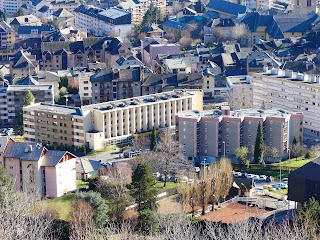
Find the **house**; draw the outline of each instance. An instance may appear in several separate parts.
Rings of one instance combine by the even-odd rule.
[[[167,55],[174,54],[179,54],[180,52],[180,45],[177,43],[173,43],[175,44],[168,43],[168,40],[163,38],[156,38],[148,37],[142,40],[141,41],[141,49],[142,61],[146,66],[152,70],[154,70],[156,62],[156,57],[157,59],[158,54],[169,54]]]
[[[35,16],[31,14],[29,15],[28,15],[16,17],[10,22],[10,26],[12,27],[14,31],[17,31],[19,26],[41,26],[42,24],[41,20]]]
[[[182,32],[180,33],[181,35],[183,31],[187,30],[188,25],[184,23],[178,22],[180,21],[167,20],[162,24],[163,30],[167,33],[179,34],[177,33]]]
[[[40,197],[59,197],[68,192],[76,190],[76,186],[75,179],[76,181],[75,158],[76,156],[66,151],[61,151],[49,150],[42,146],[33,142],[17,142],[9,141],[3,154],[3,164],[9,175],[12,179],[16,188],[17,189],[32,194],[39,194]]]
[[[223,0],[211,0],[206,6],[207,11],[214,11],[219,13],[220,15],[220,17],[237,17],[246,13],[248,11],[247,10],[246,6]]]
[[[52,24],[58,29],[62,29],[75,26],[75,16],[67,10],[62,8],[60,8],[52,14],[53,20]]]
[[[301,208],[306,201],[310,198],[315,197],[316,201],[320,201],[320,156],[312,161],[297,169],[291,172],[288,177],[288,200],[294,201],[298,203],[298,208]]]
[[[10,61],[9,66],[10,64],[10,75],[13,76],[14,74],[18,77],[27,76],[25,75],[32,74],[36,74],[39,70],[39,65],[34,55],[32,55],[28,52],[26,52],[22,50],[19,50]]]
[[[79,180],[86,180],[90,178],[92,176],[99,176],[99,170],[104,166],[102,166],[100,161],[93,160],[82,158],[77,158],[76,161],[76,179]]]
[[[14,140],[8,136],[0,136],[0,163],[3,167],[4,165],[4,156],[3,156],[6,149],[6,148],[10,142],[14,142]]]
[[[19,26],[17,30],[18,38],[19,39],[25,39],[34,38],[38,38],[42,36],[43,32],[50,32],[54,31],[54,27],[53,27],[50,25],[42,25],[40,26]]]
[[[0,24],[0,47],[5,49],[8,48],[10,49],[13,48],[16,38],[14,30],[13,30],[9,24],[4,21],[1,21]]]

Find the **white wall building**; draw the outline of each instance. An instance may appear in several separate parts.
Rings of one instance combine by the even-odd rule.
[[[263,72],[256,73],[252,73],[253,81],[253,103],[254,107],[259,108],[264,104],[267,108],[282,109],[289,111],[301,111],[304,115],[304,134],[320,137],[320,124],[319,120],[320,106],[320,76],[313,76],[295,72],[289,70],[271,69],[264,68]]]
[[[22,1],[20,0],[0,0],[0,10],[3,11],[5,10],[7,15],[9,16],[13,16],[19,9],[22,5]]]

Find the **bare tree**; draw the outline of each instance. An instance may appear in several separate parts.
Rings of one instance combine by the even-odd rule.
[[[227,101],[230,106],[232,110],[238,110],[244,108],[251,108],[253,105],[252,94],[252,90],[249,88],[248,88],[247,84],[243,84],[245,85],[240,87],[235,87],[230,90],[226,96],[225,100]]]
[[[279,152],[277,148],[267,145],[265,145],[264,148],[264,155],[266,159],[271,158],[273,158],[274,164],[276,160],[279,156]]]
[[[90,204],[83,200],[74,200],[72,204],[73,209],[72,216],[72,220],[70,230],[70,239],[73,240],[84,240],[89,239],[96,235],[96,231],[93,219],[93,212],[91,207]]]
[[[56,239],[60,237],[56,235],[55,236],[53,230],[53,219],[52,214],[48,210],[44,204],[37,204],[38,199],[35,194],[29,195],[23,192],[16,192],[6,187],[0,186],[1,197],[0,206],[0,233],[1,239],[7,240],[12,239],[24,239],[28,240],[35,239]]]
[[[190,188],[189,189],[189,194],[188,192],[189,200],[189,204],[192,210],[192,217],[194,217],[195,208],[197,204],[198,203],[200,198],[198,189],[198,185],[196,184],[192,184]]]
[[[232,188],[233,180],[233,176],[232,169],[233,171],[232,165],[230,160],[226,158],[222,158],[219,162],[218,164],[220,172],[219,170],[219,172],[221,184],[223,186],[221,189],[221,196],[225,198],[229,193],[231,186]]]
[[[244,24],[236,24],[232,29],[232,38],[236,40],[239,40],[245,37],[248,32],[247,26]]]

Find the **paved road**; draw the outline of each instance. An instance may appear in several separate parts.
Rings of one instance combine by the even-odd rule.
[[[124,158],[122,153],[118,152],[120,151],[116,149],[110,152],[98,152],[93,155],[87,155],[83,157],[86,158],[94,160],[101,160],[101,162],[108,162],[123,161],[127,161],[133,158]]]

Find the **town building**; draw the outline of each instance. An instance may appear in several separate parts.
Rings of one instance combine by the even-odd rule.
[[[242,146],[248,147],[249,151],[249,157],[252,157],[259,123],[263,126],[264,140],[266,145],[277,149],[279,157],[286,155],[290,145],[295,137],[298,139],[302,136],[303,130],[303,113],[289,112],[281,110],[267,110],[245,109],[231,112],[229,106],[222,106],[220,110],[192,111],[185,111],[177,113],[176,126],[177,136],[179,143],[183,145],[184,154],[188,157],[196,157],[205,156],[217,158],[223,156],[234,157],[236,149]]]
[[[62,29],[72,27],[76,26],[75,25],[75,19],[74,15],[65,9],[61,8],[60,8],[52,14],[53,21],[52,24],[58,29]]]
[[[320,126],[318,113],[320,108],[320,80],[319,76],[309,75],[288,70],[276,69],[277,68],[268,69],[266,66],[263,71],[251,74],[253,83],[253,106],[260,109],[263,104],[266,108],[279,109],[283,109],[287,111],[298,111],[304,113],[304,134],[319,137],[320,135]]]
[[[3,13],[5,11],[8,16],[14,16],[22,5],[23,0],[0,0],[0,9]]]
[[[319,176],[320,168],[320,159],[319,157],[297,169],[291,172],[288,177],[288,200],[297,202],[298,209],[302,208],[305,202],[307,202],[310,198],[314,197],[316,201],[320,201],[320,174]]]
[[[0,44],[1,48],[6,49],[8,48],[11,49],[13,48],[16,38],[14,30],[13,30],[9,24],[4,21],[1,21],[0,24]]]
[[[151,131],[154,126],[158,128],[168,128],[175,127],[177,113],[184,110],[202,110],[203,106],[203,94],[202,90],[176,90],[168,92],[138,97],[83,106],[79,108],[50,104],[40,103],[25,107],[23,108],[24,118],[24,123],[25,139],[29,141],[55,146],[85,146],[91,149],[101,149],[109,145],[122,144],[128,144],[131,140],[132,134]]]
[[[15,54],[13,58],[10,59],[10,64],[9,62],[10,68],[10,74],[11,76],[15,75],[15,77],[20,77],[32,74],[36,74],[39,70],[39,65],[37,61],[35,56],[30,53],[26,51],[20,50]]]
[[[41,102],[54,103],[54,93],[52,85],[11,85],[6,88],[1,88],[0,91],[1,100],[0,103],[0,125],[8,125],[12,126],[16,123],[17,117],[22,108],[24,99],[27,92],[30,91],[34,95],[36,103]]]
[[[12,179],[17,190],[20,190],[31,194],[38,195],[43,198],[47,198],[59,197],[68,192],[76,190],[76,179],[75,160],[76,156],[66,151],[49,150],[39,144],[32,142],[16,142],[10,140],[5,144],[5,148],[0,148],[2,157],[3,155],[2,163],[9,175]]]
[[[141,24],[142,21],[145,14],[151,5],[158,8],[160,10],[161,16],[165,16],[166,14],[166,1],[164,0],[153,0],[149,1],[141,0],[128,0],[124,1],[120,1],[118,5],[121,8],[127,11],[131,12],[132,20],[132,24]]]
[[[131,18],[131,13],[121,9],[117,8],[112,8],[105,10],[96,7],[90,6],[82,5],[74,10],[75,20],[75,26],[78,28],[86,28],[91,33],[96,36],[108,36],[125,38],[132,31]]]
[[[87,180],[92,176],[99,176],[99,170],[104,167],[102,166],[100,161],[87,159],[85,158],[77,158],[76,161],[76,176],[77,180]]]

